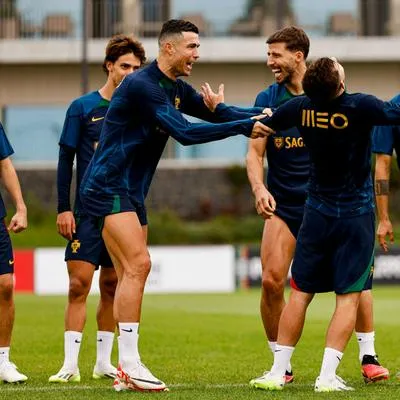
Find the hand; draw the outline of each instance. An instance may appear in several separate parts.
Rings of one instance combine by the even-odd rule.
[[[393,229],[391,221],[388,219],[386,220],[379,221],[379,222],[377,230],[377,236],[379,244],[383,250],[384,252],[388,252],[389,249],[388,244],[385,237],[389,236],[390,243],[393,244],[394,242],[394,236]]]
[[[276,207],[276,203],[273,197],[269,191],[268,191],[264,185],[262,185],[254,191],[255,201],[255,207],[257,211],[258,215],[265,219],[270,219],[273,215],[275,211]]]
[[[27,214],[26,207],[25,209],[19,210],[18,210],[12,218],[9,224],[7,230],[15,232],[13,233],[18,233],[26,229],[27,227]]]
[[[72,212],[70,211],[66,211],[59,214],[58,213],[56,225],[57,223],[57,229],[59,234],[68,240],[72,240],[73,236],[73,235],[76,231],[76,228],[75,219]]]
[[[271,117],[273,114],[273,112],[271,108],[264,108],[262,112],[264,114],[268,116],[269,117]]]
[[[200,93],[203,98],[203,101],[210,111],[214,112],[218,104],[223,103],[224,101],[224,84],[220,84],[218,89],[218,93],[213,92],[213,91],[208,83],[206,82],[205,84],[201,86],[201,90]]]
[[[253,125],[252,133],[251,131],[250,138],[254,139],[267,137],[275,133],[275,131],[274,130],[258,121]],[[252,117],[252,119],[257,119],[254,117]]]

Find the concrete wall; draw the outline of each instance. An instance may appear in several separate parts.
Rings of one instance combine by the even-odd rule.
[[[69,104],[72,99],[80,95],[80,66],[75,64],[19,65],[8,65],[0,64],[0,108],[8,105]],[[252,104],[258,92],[272,83],[272,75],[263,62],[257,63],[200,63],[195,65],[193,76],[188,80],[195,88],[199,89],[201,84],[207,80],[216,90],[220,82],[225,83],[225,93],[227,102],[238,104]],[[400,64],[396,62],[373,62],[369,63],[349,62],[344,64],[346,72],[348,90],[352,92],[357,91],[369,92],[385,99],[393,97],[400,89]],[[105,82],[105,76],[99,65],[90,65],[90,90],[96,90]]]

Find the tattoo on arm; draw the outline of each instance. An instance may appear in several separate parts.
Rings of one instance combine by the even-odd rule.
[[[377,196],[388,195],[389,193],[389,180],[375,180],[375,193]]]

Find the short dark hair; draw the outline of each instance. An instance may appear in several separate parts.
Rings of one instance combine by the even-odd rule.
[[[198,27],[189,21],[177,19],[173,19],[166,21],[163,25],[158,38],[158,43],[161,44],[162,40],[164,40],[166,36],[177,34],[182,34],[182,32],[191,32],[199,34],[199,30]]]
[[[141,65],[146,61],[145,52],[143,45],[137,40],[133,36],[129,35],[120,34],[112,37],[109,41],[106,48],[105,54],[105,58],[102,66],[105,73],[108,74],[107,65],[106,67],[107,62],[115,63],[118,59],[120,57],[126,54],[133,53],[136,57],[140,59]]]
[[[333,60],[327,57],[323,57],[316,60],[308,67],[302,82],[303,89],[306,95],[313,101],[329,101],[336,97],[340,86],[340,79],[339,72]]]
[[[295,26],[290,26],[281,29],[272,34],[266,41],[267,44],[278,43],[285,43],[288,50],[293,51],[302,51],[305,60],[308,56],[310,46],[310,42],[308,37],[304,30]]]

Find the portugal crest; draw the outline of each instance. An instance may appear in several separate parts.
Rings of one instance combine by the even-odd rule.
[[[284,143],[284,138],[282,137],[273,137],[275,147],[279,150],[283,147]]]
[[[181,100],[180,99],[177,95],[175,98],[175,109],[177,109],[177,111],[180,107]]]

